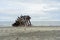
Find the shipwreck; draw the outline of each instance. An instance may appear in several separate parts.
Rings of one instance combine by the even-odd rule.
[[[31,17],[28,15],[26,15],[22,16],[22,15],[15,20],[15,23],[12,24],[13,27],[24,26],[31,26],[31,20],[30,22]]]

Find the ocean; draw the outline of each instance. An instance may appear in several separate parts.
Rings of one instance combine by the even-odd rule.
[[[37,26],[60,26],[60,21],[31,21],[32,25]],[[0,26],[10,26],[15,22],[9,21],[1,21],[0,24]]]
[[[36,26],[60,26],[60,21],[32,21],[32,24]]]

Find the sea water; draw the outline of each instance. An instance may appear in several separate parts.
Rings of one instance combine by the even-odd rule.
[[[36,26],[60,26],[60,21],[32,21],[32,24]]]
[[[31,21],[32,25],[37,26],[60,26],[60,21]],[[10,26],[15,22],[9,21],[1,21],[0,24],[0,26]]]

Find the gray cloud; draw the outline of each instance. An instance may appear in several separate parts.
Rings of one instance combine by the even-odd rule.
[[[60,9],[60,1],[59,0],[0,0],[0,15],[3,15],[4,14],[4,16],[3,17],[6,18],[6,15],[10,15],[10,16],[8,16],[10,18],[10,16],[13,17],[11,19],[13,19],[15,16],[18,16],[22,14],[22,15],[30,15],[32,17],[32,20],[54,20],[55,19],[55,20],[60,20],[59,18],[60,16],[59,15],[55,17],[55,15],[57,15],[57,12],[59,14],[60,13],[58,9]],[[2,12],[3,14],[1,14]],[[8,20],[10,20],[9,18]],[[53,19],[53,18],[55,18]],[[58,19],[57,18],[58,18]],[[6,19],[7,20],[7,19]]]

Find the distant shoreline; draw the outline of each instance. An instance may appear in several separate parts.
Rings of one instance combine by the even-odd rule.
[[[51,25],[50,26],[28,26],[28,27],[60,27],[60,26],[51,26]],[[13,27],[13,26],[0,26],[0,27]],[[17,27],[25,27],[25,26],[17,26]],[[27,26],[26,26],[27,27]]]
[[[60,26],[19,26],[15,27],[11,26],[0,26],[0,28],[23,28],[21,27],[25,28],[24,27],[28,28],[32,28],[39,27],[40,28],[41,27],[46,28],[44,27],[49,28],[52,27],[50,28],[59,27],[60,29]]]

